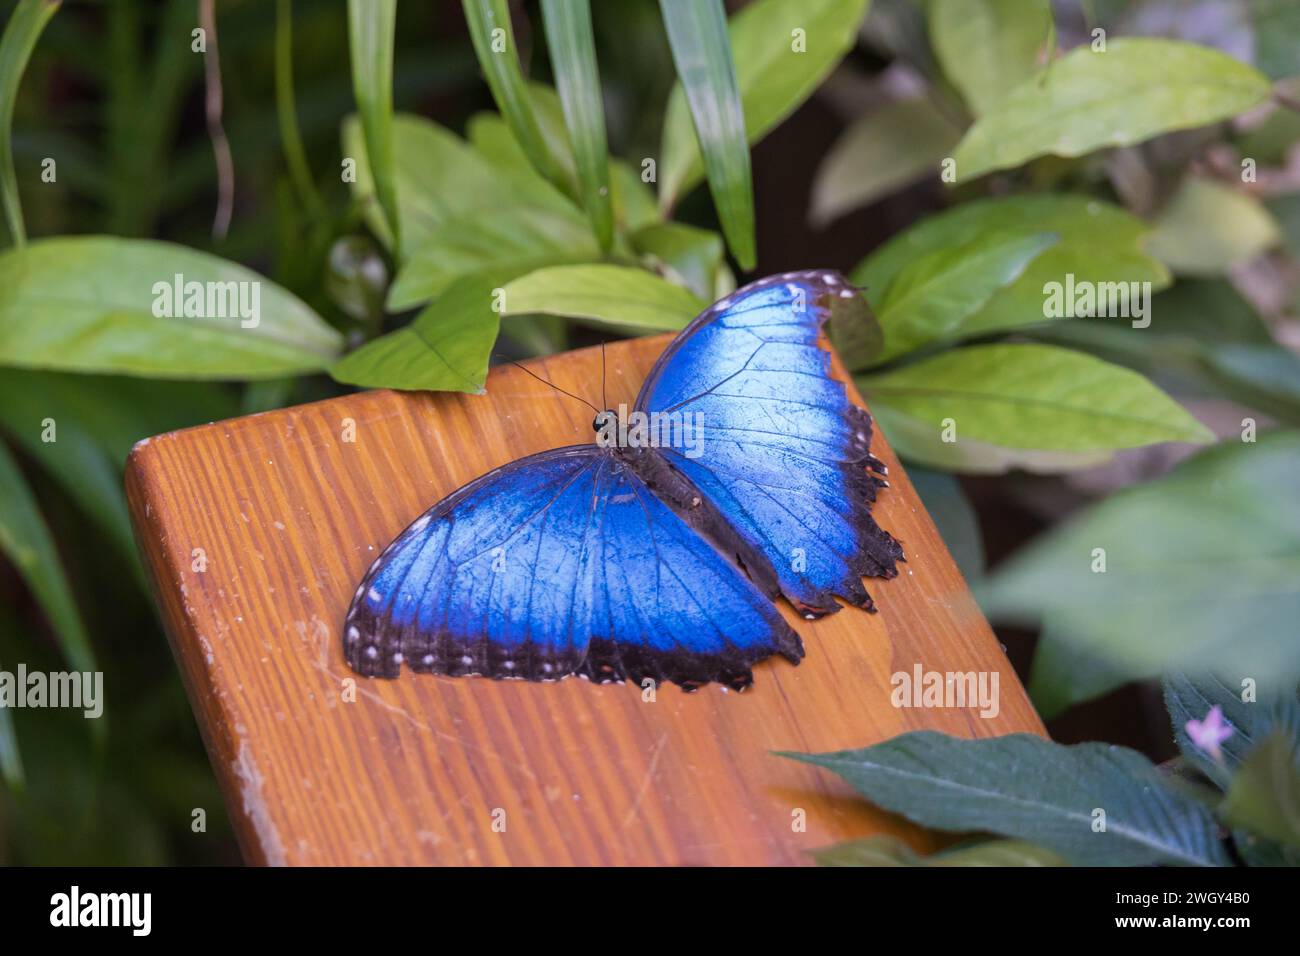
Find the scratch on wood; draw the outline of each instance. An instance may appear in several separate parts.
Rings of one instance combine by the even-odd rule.
[[[252,824],[268,864],[274,866],[287,866],[285,850],[278,831],[269,812],[262,793],[264,779],[254,762],[248,743],[241,741],[233,770],[239,782],[244,812]]]
[[[667,732],[663,732],[660,737],[652,754],[645,777],[631,806],[622,823],[622,827],[626,829],[635,817],[640,806],[652,782],[656,767],[665,747],[668,736]]]

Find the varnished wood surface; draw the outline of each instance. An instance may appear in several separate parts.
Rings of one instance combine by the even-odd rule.
[[[851,608],[812,624],[781,607],[806,641],[807,657],[797,668],[778,658],[756,666],[754,688],[742,695],[711,685],[690,696],[668,684],[648,703],[633,685],[596,686],[576,679],[548,685],[406,674],[394,682],[356,679],[343,660],[339,628],[357,583],[379,550],[433,502],[492,467],[546,448],[592,440],[590,410],[511,367],[493,372],[485,396],[371,392],[159,436],[136,446],[126,478],[133,518],[182,674],[248,862],[277,864],[801,864],[807,850],[883,830],[924,842],[905,822],[869,808],[832,774],[771,755],[774,750],[825,751],[868,745],[909,729],[933,729],[972,737],[1043,728],[893,452],[877,432],[872,450],[889,465],[892,488],[883,491],[874,515],[901,540],[910,558],[895,581],[867,581],[880,610],[876,616]],[[1001,713],[984,719],[973,709],[898,709],[890,704],[890,675],[919,663],[929,671],[997,671]],[[609,403],[630,402],[667,336],[608,347]],[[599,404],[600,353],[597,348],[537,362],[536,372]],[[194,570],[196,548],[203,551],[205,570]],[[342,440],[354,422],[355,442]]]

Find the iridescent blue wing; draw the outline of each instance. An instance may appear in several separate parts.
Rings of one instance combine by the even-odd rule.
[[[807,617],[838,611],[836,596],[870,610],[873,604],[861,580],[862,576],[894,577],[903,549],[872,518],[869,510],[883,481],[884,466],[869,453],[873,425],[867,412],[849,401],[844,385],[831,377],[829,353],[820,344],[821,327],[831,318],[853,322],[849,310],[866,308],[857,291],[835,272],[799,272],[759,280],[715,304],[692,322],[666,350],[646,380],[635,407],[642,411],[692,417],[704,439],[695,449],[663,448],[659,452],[705,496],[739,535],[743,550],[738,556],[757,584],[773,596],[781,592]]]
[[[358,589],[344,625],[344,649],[349,665],[366,676],[397,677],[403,663],[417,672],[548,681],[575,674],[599,681],[671,680],[689,688],[716,680],[740,689],[752,682],[750,665],[777,652],[797,663],[804,653],[798,637],[754,585],[606,451],[593,445],[564,448],[525,458],[483,476],[440,502],[403,532],[372,565]]]

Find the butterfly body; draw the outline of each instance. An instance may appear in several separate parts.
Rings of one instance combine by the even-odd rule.
[[[829,356],[818,341],[822,325],[856,294],[835,274],[798,273],[754,283],[706,311],[677,337],[651,371],[631,414],[682,425],[686,415],[706,427],[702,443],[656,443],[658,432],[626,427],[615,442],[600,441],[603,412],[593,424],[599,441],[543,452],[496,469],[450,495],[407,528],[376,560],[358,588],[344,625],[344,652],[351,667],[368,676],[396,677],[404,665],[415,672],[549,681],[575,675],[595,681],[672,681],[690,690],[713,680],[741,691],[752,683],[752,664],[776,653],[796,664],[804,655],[803,644],[771,602],[783,595],[806,617],[838,611],[837,598],[871,609],[861,575],[892,576],[903,551],[869,516],[884,468],[870,453],[871,419],[829,374]]]

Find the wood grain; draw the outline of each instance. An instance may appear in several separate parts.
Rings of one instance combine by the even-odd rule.
[[[339,629],[356,584],[379,550],[433,502],[492,467],[550,447],[592,440],[590,410],[509,366],[491,373],[486,396],[375,391],[172,433],[139,443],[130,458],[127,483],[132,514],[172,644],[247,862],[276,864],[796,864],[808,862],[807,850],[870,833],[894,832],[923,847],[926,839],[902,820],[873,810],[833,775],[771,755],[771,750],[824,751],[868,745],[907,730],[934,729],[973,738],[1043,728],[897,459],[878,433],[872,450],[889,465],[891,482],[874,513],[901,541],[910,557],[896,580],[866,582],[881,611],[874,616],[853,608],[811,624],[781,605],[808,648],[798,668],[778,658],[756,666],[753,690],[740,696],[711,685],[691,696],[669,684],[650,702],[632,685],[596,686],[577,679],[549,685],[405,674],[395,682],[356,679],[343,661]],[[889,676],[919,663],[927,670],[998,672],[1001,711],[987,719],[972,709],[894,708]],[[611,345],[607,351],[609,403],[630,402],[668,336]],[[586,350],[534,363],[534,371],[599,404],[600,351]]]

